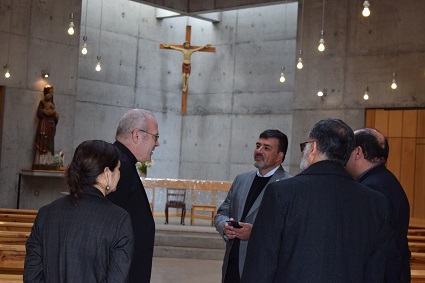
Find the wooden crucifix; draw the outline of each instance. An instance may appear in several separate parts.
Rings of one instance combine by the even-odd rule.
[[[160,44],[160,49],[171,49],[180,51],[183,53],[184,57],[182,68],[182,80],[183,78],[182,87],[182,98],[181,113],[186,115],[187,109],[187,102],[188,80],[190,75],[191,67],[191,54],[197,51],[208,52],[215,52],[216,49],[209,44],[202,46],[190,46],[191,32],[191,26],[187,25],[186,28],[186,39],[183,45],[169,44]]]

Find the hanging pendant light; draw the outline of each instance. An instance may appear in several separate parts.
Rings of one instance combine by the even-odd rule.
[[[73,35],[75,31],[74,30],[74,25],[73,18],[74,20],[74,15],[72,12],[70,15],[70,22],[68,30],[68,34],[71,35]]]
[[[391,89],[396,90],[397,88],[396,78],[396,74],[394,71],[393,76],[393,77],[391,85]]]
[[[325,0],[323,0],[322,5],[322,23],[321,36],[319,41],[318,50],[321,52],[323,52],[325,49],[324,30],[324,24],[325,6]]]
[[[100,72],[101,68],[101,62],[100,64],[101,56],[100,48],[101,40],[101,29],[102,25],[103,7],[103,0],[101,2],[100,25],[99,28],[99,35],[98,50],[97,61],[98,59],[95,69],[96,71]]]
[[[81,52],[84,56],[85,55],[88,53],[86,41],[87,41],[87,37],[85,36],[83,36],[83,44]]]
[[[4,67],[6,70],[5,75],[4,75],[7,79],[11,77],[11,75],[9,70],[9,66],[7,63]]]
[[[301,70],[303,67],[304,66],[302,56],[303,52],[302,49],[303,31],[303,27],[304,9],[304,0],[302,1],[301,20],[300,37],[300,45],[299,56],[296,67],[297,67],[297,69]]]
[[[368,0],[365,0],[363,4],[363,8],[364,7],[362,11],[362,15],[365,17],[369,17],[371,12],[370,11],[369,6],[370,8],[370,4]]]
[[[86,33],[87,27],[87,21],[88,5],[88,0],[86,0],[85,18],[85,26],[83,40],[83,44],[81,52],[84,56],[85,55],[88,53],[87,45],[86,40],[87,42],[87,37]]]
[[[281,67],[281,74],[280,79],[279,79],[281,83],[284,83],[286,80],[284,74],[285,67]]]
[[[369,95],[368,92],[369,90],[368,85],[365,90],[363,98],[364,100],[368,100],[369,99]]]
[[[6,79],[9,79],[11,76],[10,69],[9,71],[10,65],[9,66],[10,52],[11,34],[11,28],[12,18],[13,12],[12,14],[13,2],[11,2],[10,5],[10,15],[9,28],[8,41],[7,58],[7,62],[4,68],[6,70],[4,75]]]
[[[98,60],[96,65],[95,70],[99,72],[101,71],[101,66],[100,59],[101,61],[101,56],[97,56],[97,60]]]

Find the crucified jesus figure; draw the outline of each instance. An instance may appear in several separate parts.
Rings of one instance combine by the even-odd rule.
[[[184,48],[178,47],[168,44],[161,44],[164,48],[177,50],[182,52],[184,57],[182,68],[182,88],[183,92],[187,92],[188,83],[188,79],[190,75],[191,69],[191,56],[194,52],[211,47],[211,44],[209,44],[196,48],[191,49],[190,44],[190,43],[186,41],[183,45]]]

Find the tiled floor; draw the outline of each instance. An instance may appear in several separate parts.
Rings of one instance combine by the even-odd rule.
[[[154,257],[151,278],[151,283],[167,283],[171,282],[180,283],[221,283],[221,276],[222,260],[208,260],[192,259],[170,258],[166,258]],[[186,230],[198,230],[202,232],[215,230],[215,228],[210,226],[210,222],[205,220],[196,220],[196,225],[192,226],[190,224],[190,218],[186,218],[185,221],[186,225],[180,225],[180,218],[176,217],[170,217],[168,225],[164,225],[165,219],[164,217],[155,217],[157,231],[159,229]]]
[[[222,261],[209,260],[189,259],[163,258],[153,257],[153,263],[151,279],[151,283],[167,283],[171,282],[182,283],[217,283],[221,282],[221,271]]]

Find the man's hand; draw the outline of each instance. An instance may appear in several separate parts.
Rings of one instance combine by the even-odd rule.
[[[253,225],[249,223],[239,222],[239,224],[243,227],[241,228],[235,228],[232,226],[228,225],[227,221],[224,225],[224,234],[230,239],[238,238],[242,240],[248,240],[250,236],[252,228]],[[228,219],[231,220],[235,220],[232,218]]]

